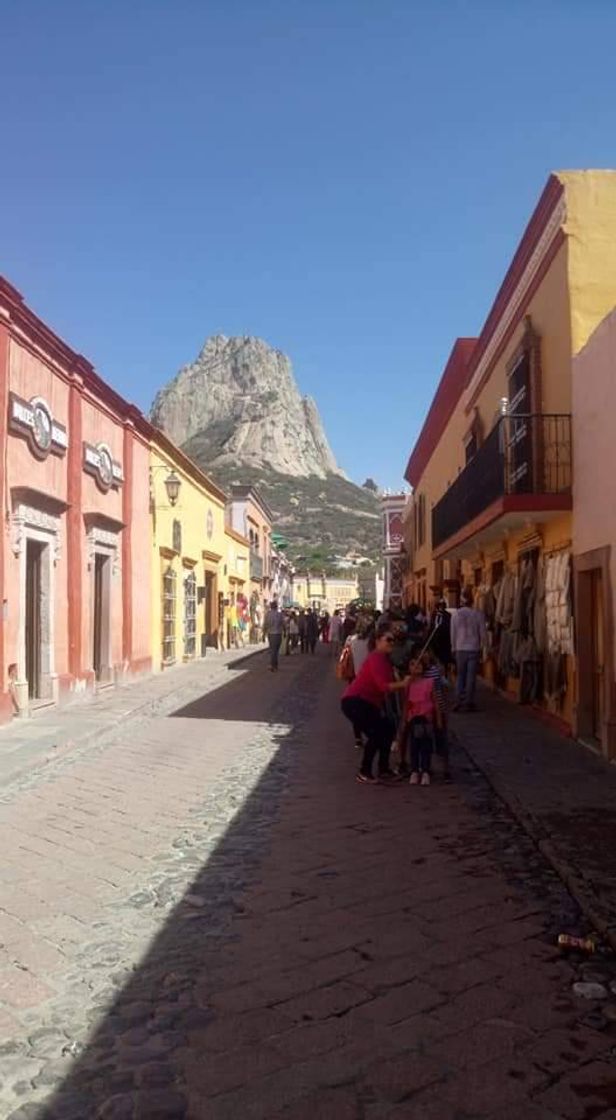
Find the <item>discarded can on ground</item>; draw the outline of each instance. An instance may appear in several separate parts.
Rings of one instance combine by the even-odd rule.
[[[592,937],[582,938],[562,933],[558,937],[558,945],[561,950],[575,950],[591,954],[595,952],[597,947],[596,942]]]

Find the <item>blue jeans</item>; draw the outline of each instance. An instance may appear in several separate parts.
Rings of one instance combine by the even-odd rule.
[[[410,761],[411,771],[431,772],[431,762],[434,745],[434,732],[432,726],[425,717],[413,717],[408,726],[408,734],[410,745]]]
[[[457,670],[456,691],[457,703],[470,705],[474,703],[476,677],[479,660],[479,651],[461,650],[456,652],[456,666]]]
[[[268,639],[270,651],[270,667],[274,670],[278,670],[278,662],[282,640],[282,633],[276,633],[268,635]]]

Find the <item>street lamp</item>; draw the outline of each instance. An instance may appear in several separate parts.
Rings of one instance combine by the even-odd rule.
[[[168,499],[171,506],[174,507],[178,499],[181,486],[181,480],[172,469],[164,482]]]
[[[164,485],[168,502],[172,508],[177,504],[182,483],[181,479],[174,470],[166,465],[161,464],[159,465],[151,465],[149,469],[150,485],[150,502],[152,511],[156,508],[154,485],[154,476],[155,472],[164,471],[168,472],[164,481]]]

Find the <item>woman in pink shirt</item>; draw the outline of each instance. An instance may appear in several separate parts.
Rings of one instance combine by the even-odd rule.
[[[440,716],[435,689],[434,680],[423,676],[424,666],[420,660],[411,661],[406,697],[406,728],[407,740],[410,744],[411,766],[410,785],[430,786],[431,762],[434,744],[434,729],[440,726]]]
[[[394,680],[394,670],[389,656],[394,639],[389,622],[378,625],[375,636],[370,641],[371,652],[367,656],[353,681],[349,684],[342,696],[341,705],[343,713],[353,724],[356,736],[363,734],[366,738],[361,768],[357,776],[357,781],[366,784],[373,784],[379,780],[373,776],[372,769],[375,756],[379,756],[379,778],[387,778],[395,776],[389,767],[389,756],[395,729],[383,713],[384,700],[388,693],[404,689],[410,678],[400,681]]]

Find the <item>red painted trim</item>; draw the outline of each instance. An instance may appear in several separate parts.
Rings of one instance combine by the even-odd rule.
[[[405,477],[416,489],[426,467],[465,388],[470,382],[505,310],[543,233],[551,214],[564,191],[564,186],[556,176],[551,174],[532,215],[490,310],[479,337],[474,343],[468,355],[464,378],[455,376],[449,369],[456,347],[453,350],[425,421],[406,468]],[[561,237],[557,235],[548,252],[549,261],[529,291],[529,299],[547,270],[565,237],[561,230]],[[507,335],[504,346],[525,311],[525,305],[519,312]],[[476,398],[476,391],[468,407],[471,408]],[[503,352],[501,346],[494,360]],[[493,367],[492,362],[486,377]]]
[[[81,676],[82,664],[82,480],[82,432],[81,387],[78,382],[72,381],[69,392],[69,442],[67,472],[67,581],[69,662],[69,672],[76,679]]]
[[[560,249],[566,240],[564,231],[561,227],[556,233],[540,267],[537,272],[529,288],[524,301],[513,318],[489,366],[478,383],[466,407],[466,412],[469,413],[473,408],[481,391],[491,375],[496,364],[509,343],[513,334],[526,313],[530,302],[544,279]]]
[[[134,475],[133,466],[133,456],[134,446],[132,429],[127,424],[124,429],[123,450],[123,462],[124,482],[122,494],[122,514],[124,525],[122,532],[122,605],[123,611],[122,642],[122,657],[124,663],[130,662],[132,654],[133,577],[132,558],[132,531]]]
[[[454,344],[422,429],[407,464],[404,477],[413,487],[417,488],[422,475],[453,413],[468,379],[467,370],[477,340],[470,338],[458,338]]]
[[[514,256],[496,296],[483,327],[469,367],[469,383],[515,290],[518,285],[554,209],[564,192],[564,185],[554,174],[550,176],[524,232]]]
[[[432,552],[433,559],[438,560],[455,548],[458,548],[471,538],[508,513],[521,513],[536,514],[544,512],[562,511],[566,512],[572,510],[572,495],[568,493],[559,494],[532,494],[506,495],[496,500],[474,519]]]
[[[523,512],[535,513],[555,511],[572,511],[572,495],[566,492],[554,494],[523,494],[507,495],[504,500],[504,512]]]
[[[6,490],[7,484],[5,467],[7,458],[9,369],[9,339],[8,332],[4,324],[0,323],[0,530],[3,538],[0,542],[0,613],[3,609],[6,595],[4,565],[5,556],[4,552],[6,537],[4,524],[7,505],[7,497]],[[7,683],[7,670],[5,642],[5,622],[0,615],[0,703],[2,691]]]
[[[27,337],[23,339],[16,334],[16,342],[33,353],[32,344],[39,347],[54,362],[61,368],[52,371],[66,381],[72,373],[81,379],[83,396],[102,411],[121,422],[128,420],[133,423],[136,432],[145,444],[156,443],[163,450],[188,474],[223,503],[227,503],[227,494],[216,485],[203,471],[162,432],[151,424],[136,406],[126,400],[102,379],[88,360],[73,350],[38,317],[26,304],[22,296],[6,278],[0,276],[0,307],[8,312],[9,324],[23,332]]]

